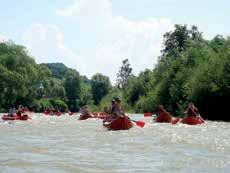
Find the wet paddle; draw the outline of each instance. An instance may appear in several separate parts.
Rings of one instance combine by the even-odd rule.
[[[141,121],[137,121],[130,119],[131,121],[135,122],[137,126],[143,128],[145,126],[145,122]]]
[[[128,118],[133,122],[139,127],[143,128],[145,126],[145,122],[141,121],[137,121],[133,120],[129,117],[125,115],[122,115]]]

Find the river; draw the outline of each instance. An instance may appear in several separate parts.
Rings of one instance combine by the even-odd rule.
[[[102,125],[102,120],[98,119],[91,119],[84,121],[77,121],[78,115],[70,116],[66,115],[59,117],[44,116],[43,114],[33,114],[31,120],[25,122],[21,121],[9,122],[0,121],[0,173],[100,173],[160,173],[164,172],[171,173],[228,173],[230,170],[230,123],[208,121],[203,125],[193,126],[181,124],[177,125],[153,123],[152,118],[144,118],[143,115],[132,115],[131,118],[145,121],[147,125],[143,128],[135,127],[126,131],[107,131]]]

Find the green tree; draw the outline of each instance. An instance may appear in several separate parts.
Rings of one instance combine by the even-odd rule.
[[[111,87],[111,83],[110,82],[109,77],[103,75],[99,73],[98,73],[94,75],[91,80],[92,93],[93,99],[95,104],[98,105],[103,97],[108,94],[109,91]]]
[[[66,75],[64,86],[65,84],[65,87],[66,93],[71,110],[75,111],[79,110],[81,93],[80,77],[79,73],[75,70],[69,70]]]
[[[128,59],[126,59],[122,61],[122,66],[120,68],[119,72],[117,74],[117,78],[116,80],[118,88],[124,88],[128,81],[129,76],[132,74],[132,69],[130,64],[129,63]]]

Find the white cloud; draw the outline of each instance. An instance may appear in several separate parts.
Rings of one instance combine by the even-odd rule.
[[[10,41],[9,38],[5,37],[7,36],[0,35],[0,43],[6,42]]]
[[[58,27],[54,25],[34,24],[30,26],[23,36],[23,41],[31,53],[35,58],[38,63],[53,62],[62,62],[66,64],[67,66],[78,69],[80,70],[84,68],[83,64],[77,63],[80,62],[82,58],[76,53],[69,48],[66,44],[64,40],[64,36],[63,34]]]
[[[72,4],[68,6],[63,9],[59,10],[56,11],[57,15],[61,16],[72,17],[80,19],[84,18],[85,19],[87,18],[91,20],[93,19],[95,20],[99,19],[100,20],[107,20],[107,18],[111,16],[111,7],[112,5],[110,1],[108,0],[74,0],[76,1]]]
[[[110,0],[76,0],[73,4],[66,7],[62,9],[57,11],[57,15],[62,16],[69,17],[76,20],[77,23],[83,27],[87,27],[92,28],[92,32],[96,30],[95,34],[100,33],[98,37],[97,43],[95,51],[95,57],[91,58],[90,61],[95,63],[88,63],[91,64],[96,64],[97,70],[105,74],[110,76],[113,81],[115,80],[116,74],[120,66],[123,59],[128,58],[130,61],[135,73],[137,73],[146,68],[152,68],[158,57],[160,53],[161,46],[163,34],[172,28],[172,23],[169,19],[165,18],[149,18],[138,21],[131,20],[122,16],[114,16],[112,13],[112,4]],[[91,67],[93,73],[96,67]]]
[[[172,22],[167,18],[148,18],[138,21],[129,19],[122,16],[114,16],[112,13],[112,4],[110,0],[75,0],[74,3],[56,11],[57,16],[66,17],[68,23],[68,19],[75,20],[74,24],[69,21],[69,27],[72,25],[76,24],[81,27],[81,31],[85,31],[80,33],[87,39],[86,42],[91,42],[95,43],[95,47],[87,47],[87,52],[81,51],[81,57],[74,49],[70,49],[64,41],[64,36],[57,26],[49,25],[36,24],[29,28],[24,37],[25,42],[33,54],[37,57],[38,62],[55,62],[60,61],[71,67],[75,67],[81,74],[85,74],[90,77],[95,73],[100,72],[109,76],[114,83],[117,73],[123,59],[128,58],[136,74],[146,68],[152,68],[160,53],[163,34],[172,28]],[[93,35],[93,40],[89,40],[89,34]],[[91,52],[91,56],[87,53]],[[74,35],[76,33],[70,33]]]

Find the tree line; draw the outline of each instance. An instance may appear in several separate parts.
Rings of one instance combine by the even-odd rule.
[[[79,110],[80,107],[87,104],[91,105],[98,104],[101,98],[109,92],[111,85],[109,78],[101,74],[96,74],[90,79],[84,76],[81,76],[77,70],[66,67],[63,63],[51,63],[37,64],[27,51],[25,47],[17,45],[12,42],[0,43],[0,112],[8,111],[12,107],[16,107],[19,105],[23,105],[38,112],[42,112],[47,107],[52,106],[58,108],[62,111],[69,109],[74,112]]]
[[[5,111],[11,107],[21,104],[33,108],[37,111],[41,111],[46,107],[53,105],[63,110],[68,109],[72,111],[78,111],[80,107],[86,104],[93,110],[100,110],[109,105],[113,97],[120,97],[123,101],[126,110],[139,113],[146,112],[155,112],[156,105],[160,104],[164,105],[169,112],[176,116],[183,116],[183,112],[186,106],[189,102],[193,102],[199,109],[204,118],[219,120],[230,120],[228,109],[230,94],[230,37],[225,38],[220,35],[215,36],[212,40],[206,40],[196,26],[188,27],[185,25],[175,25],[174,30],[164,34],[164,38],[163,47],[157,63],[153,69],[147,69],[137,75],[133,75],[131,65],[127,58],[123,61],[120,69],[117,74],[117,81],[116,86],[112,86],[108,77],[100,73],[96,74],[90,79],[85,76],[80,75],[78,71],[67,67],[61,63],[52,63],[36,64],[34,60],[28,53],[25,47],[10,42],[4,43],[0,43],[0,112]]]
[[[215,36],[212,40],[208,40],[204,39],[201,33],[195,25],[190,28],[185,25],[175,25],[175,29],[164,34],[163,48],[161,52],[161,56],[158,57],[158,62],[154,68],[155,69],[147,69],[135,77],[131,72],[122,84],[122,88],[123,96],[129,106],[130,105],[135,112],[145,112],[147,111],[154,112],[157,104],[163,104],[171,114],[177,116],[183,116],[183,113],[188,103],[193,102],[199,109],[203,117],[212,120],[230,120],[230,114],[228,110],[230,95],[230,37],[225,38],[220,35]],[[127,66],[127,62],[123,62],[123,66]]]

